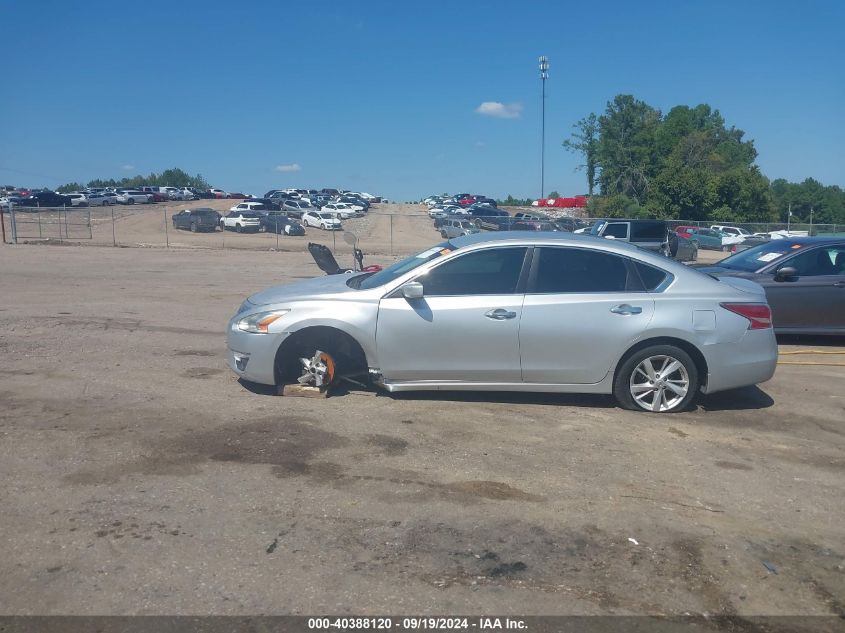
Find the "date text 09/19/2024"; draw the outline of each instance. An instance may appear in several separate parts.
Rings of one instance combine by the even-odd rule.
[[[395,619],[387,617],[344,617],[340,618],[322,617],[308,618],[308,630],[394,630],[471,630],[524,630],[528,627],[523,620],[514,618],[484,617],[406,617],[399,619]]]

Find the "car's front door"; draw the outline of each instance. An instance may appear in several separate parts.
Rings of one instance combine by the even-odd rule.
[[[413,280],[422,283],[424,295],[421,299],[406,299],[399,289],[382,299],[379,308],[376,338],[380,368],[386,381],[418,381],[517,382],[521,380],[518,336],[523,297],[521,284],[524,261],[528,249],[524,247],[494,247],[471,252],[445,261]]]
[[[543,247],[535,251],[531,273],[528,282],[520,326],[520,346],[523,381],[530,383],[575,384],[593,384],[602,380],[613,367],[615,360],[639,338],[651,320],[654,312],[654,303],[632,261],[609,252],[573,247]],[[661,271],[653,269],[653,285],[658,285]]]
[[[772,312],[774,328],[806,329],[811,330],[845,328],[845,260],[845,243],[804,251],[780,263],[775,268],[794,267],[798,274],[796,278],[782,281],[775,281],[773,269],[757,280],[764,286]]]

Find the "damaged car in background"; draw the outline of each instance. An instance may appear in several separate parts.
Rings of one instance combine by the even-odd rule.
[[[686,410],[699,392],[710,393],[761,383],[771,378],[776,368],[777,347],[764,291],[758,284],[743,278],[710,276],[667,258],[617,240],[561,233],[510,232],[501,234],[475,234],[444,241],[378,272],[327,276],[262,290],[245,300],[228,324],[228,364],[245,381],[277,386],[298,382],[326,388],[339,381],[371,382],[387,391],[441,390],[612,393],[623,408],[660,413]]]

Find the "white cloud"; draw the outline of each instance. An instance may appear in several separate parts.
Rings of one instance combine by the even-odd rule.
[[[125,164],[121,166],[121,168],[122,170],[129,171],[135,170],[135,166],[130,164]]]
[[[293,163],[291,164],[281,164],[276,166],[273,170],[280,172],[298,172],[302,170],[301,166],[297,163]]]
[[[475,111],[476,113],[497,118],[504,118],[506,119],[519,118],[523,109],[522,104],[518,103],[505,104],[498,102],[483,102]]]

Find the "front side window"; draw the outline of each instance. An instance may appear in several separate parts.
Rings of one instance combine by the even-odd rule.
[[[785,262],[783,266],[795,268],[799,276],[845,275],[845,246],[832,246],[825,248],[820,248],[800,254]]]
[[[465,255],[444,263],[416,279],[423,284],[425,296],[507,295],[516,293],[526,251],[526,247],[512,247],[487,249]]]
[[[616,255],[600,251],[572,248],[540,248],[536,261],[536,270],[530,283],[528,292],[534,294],[581,293],[602,292],[622,292],[628,290],[641,290],[639,281],[632,277],[624,259]]]

